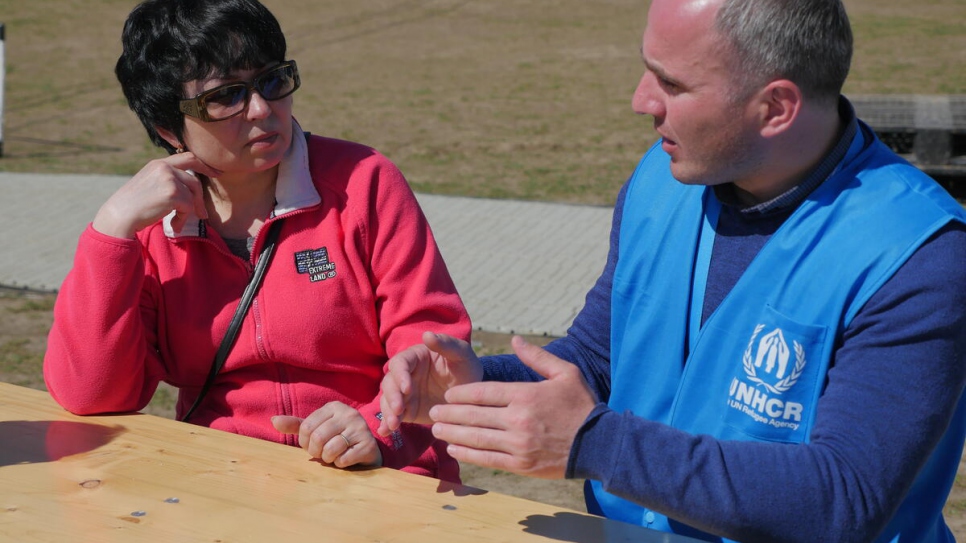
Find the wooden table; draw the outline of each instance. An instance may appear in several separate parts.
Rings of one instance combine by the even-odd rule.
[[[45,393],[0,382],[0,541],[28,542],[281,542],[285,541],[426,543],[566,541],[571,542],[683,542],[692,540],[544,504],[387,469],[344,471],[310,460],[303,450],[144,414],[80,417],[65,412]]]

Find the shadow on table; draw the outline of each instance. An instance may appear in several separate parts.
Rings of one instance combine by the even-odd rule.
[[[459,497],[474,495],[484,495],[489,492],[486,490],[441,480],[438,483],[436,492],[441,493],[453,493],[454,496]]]
[[[125,431],[123,427],[111,427],[83,422],[67,421],[0,421],[0,467],[18,464],[38,463],[56,461],[68,456],[92,451],[110,442]]]
[[[566,512],[562,512],[552,515],[531,515],[521,522],[525,532],[560,541],[579,543],[621,543],[625,542],[646,543],[680,543],[696,541],[679,535],[664,533],[626,523],[598,517]]]
[[[607,519],[603,517],[573,512],[558,512],[552,515],[537,514],[528,516],[520,522],[524,532],[563,542],[582,543],[701,543],[697,540],[677,534],[665,533],[623,522]],[[436,492],[445,493],[451,492],[457,497],[488,494],[486,490],[440,481]],[[452,504],[443,507],[456,509]]]

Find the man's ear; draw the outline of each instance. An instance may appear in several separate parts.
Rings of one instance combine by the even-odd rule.
[[[783,133],[790,129],[802,111],[803,105],[803,95],[800,88],[794,83],[786,79],[771,81],[760,93],[759,111],[761,127],[760,134],[764,137],[774,137]]]
[[[174,148],[177,149],[184,149],[184,145],[176,135],[172,132],[164,128],[155,125],[154,128],[158,134]]]

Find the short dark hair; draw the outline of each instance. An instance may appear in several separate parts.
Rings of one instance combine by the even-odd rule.
[[[716,19],[715,28],[734,48],[737,58],[739,76],[750,84],[758,84],[777,77],[788,79],[800,87],[805,95],[819,101],[836,103],[850,68],[853,48],[853,37],[849,20],[841,0],[724,0]]]
[[[184,128],[184,117],[176,103],[182,98],[185,82],[210,77],[224,77],[234,70],[256,69],[271,63],[285,61],[286,43],[278,21],[267,8],[256,0],[147,0],[134,8],[125,22],[122,37],[122,53],[117,62],[115,72],[130,107],[139,118],[154,143],[172,153],[176,150],[157,133],[156,126],[171,131],[180,139]]]

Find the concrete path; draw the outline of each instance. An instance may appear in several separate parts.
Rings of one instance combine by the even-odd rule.
[[[437,238],[438,244],[477,330],[562,336],[583,304],[584,297],[601,271],[606,257],[612,208],[417,194]],[[0,286],[56,291],[70,267],[78,237],[104,201],[127,178],[111,176],[0,173]]]

